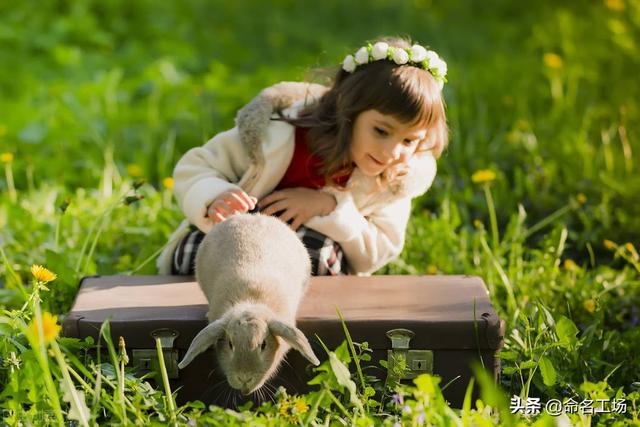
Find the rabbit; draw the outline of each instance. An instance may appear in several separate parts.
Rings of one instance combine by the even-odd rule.
[[[210,323],[196,335],[179,366],[182,370],[199,354],[211,346],[215,346],[218,362],[230,386],[248,396],[262,387],[276,372],[287,351],[292,347],[298,351],[315,366],[320,364],[305,335],[295,326],[296,313],[311,276],[311,264],[307,250],[294,231],[277,218],[268,215],[239,213],[216,225],[204,238],[197,252],[195,269],[196,279],[209,302],[208,319]]]

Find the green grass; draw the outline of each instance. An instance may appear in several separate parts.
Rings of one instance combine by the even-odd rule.
[[[196,1],[170,2],[85,1],[0,2],[0,231],[0,405],[8,425],[23,419],[40,426],[45,416],[53,425],[72,414],[98,424],[186,424],[190,418],[210,424],[382,424],[427,422],[454,425],[551,425],[553,418],[510,415],[509,397],[580,400],[626,398],[627,414],[570,415],[573,425],[639,424],[640,384],[640,217],[639,130],[640,3],[627,0],[585,3],[540,1],[528,7],[508,1],[399,2],[373,1],[362,7],[341,2],[247,1],[233,3]],[[437,377],[422,377],[414,387],[390,390],[382,404],[371,399],[369,381],[356,373],[356,358],[367,357],[366,346],[340,346],[318,371],[317,391],[300,398],[279,391],[276,401],[259,408],[231,411],[195,403],[175,408],[161,383],[157,390],[131,374],[116,347],[101,361],[87,356],[96,343],[59,338],[48,353],[27,333],[30,320],[41,311],[62,315],[70,309],[80,276],[92,274],[154,274],[153,258],[182,217],[163,182],[182,153],[232,125],[235,112],[265,86],[281,81],[305,79],[310,67],[334,65],[365,41],[383,34],[407,34],[438,51],[450,67],[445,93],[451,137],[432,190],[415,202],[404,254],[381,273],[477,274],[487,282],[493,304],[507,324],[500,388],[478,375],[482,401],[467,401],[462,411],[450,409],[443,399]],[[59,275],[45,290],[33,282],[28,268],[41,263]],[[471,182],[474,171],[492,169],[497,179],[485,184]],[[344,377],[340,363],[352,369],[351,378]]]

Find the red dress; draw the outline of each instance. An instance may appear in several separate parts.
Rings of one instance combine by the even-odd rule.
[[[306,136],[309,128],[295,127],[295,147],[293,156],[289,166],[283,177],[275,190],[298,187],[303,187],[315,189],[321,188],[325,186],[325,178],[319,171],[323,162],[319,156],[311,154],[306,142]],[[346,185],[352,172],[345,174],[335,175],[333,178],[334,182],[341,186]]]

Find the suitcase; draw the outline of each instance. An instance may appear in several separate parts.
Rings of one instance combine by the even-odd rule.
[[[298,313],[297,325],[307,336],[320,360],[326,360],[326,354],[317,340],[316,335],[332,350],[346,338],[336,308],[341,312],[354,342],[367,342],[374,353],[364,372],[383,378],[386,371],[380,367],[380,360],[398,360],[397,356],[403,356],[407,362],[404,380],[409,381],[422,373],[434,373],[442,378],[441,385],[449,384],[442,392],[453,407],[461,407],[469,380],[473,375],[471,364],[482,359],[482,364],[498,382],[501,367],[496,354],[503,344],[504,322],[499,319],[489,300],[485,285],[479,277],[463,276],[339,276],[335,277],[313,277]],[[119,336],[124,336],[131,363],[142,374],[158,368],[155,337],[159,337],[163,348],[165,363],[173,390],[179,387],[177,401],[181,404],[192,399],[223,406],[228,395],[228,387],[216,367],[212,348],[203,353],[184,369],[178,370],[177,365],[186,352],[194,336],[207,325],[207,300],[192,276],[98,276],[84,278],[73,306],[63,323],[63,336],[82,338],[91,336],[97,339],[101,324],[110,317],[112,339],[117,343]],[[285,386],[290,393],[302,393],[311,389],[306,383],[313,375],[312,366],[299,354],[291,349],[277,376],[270,384]]]

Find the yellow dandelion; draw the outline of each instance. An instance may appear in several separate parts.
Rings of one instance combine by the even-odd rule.
[[[290,404],[288,400],[284,400],[280,402],[279,415],[285,417],[287,417],[289,414],[288,409],[289,411]]]
[[[427,273],[433,275],[438,273],[438,267],[432,264],[427,267]]]
[[[575,271],[578,269],[578,265],[572,260],[570,259],[566,259],[563,264],[565,269],[571,271]]]
[[[625,9],[625,5],[623,0],[605,0],[604,3],[607,8],[614,11],[618,11],[619,12],[624,10]]]
[[[35,265],[35,264],[31,266],[31,272],[37,281],[43,282],[45,283],[50,282],[56,279],[57,275],[46,268],[40,265]]]
[[[61,329],[61,326],[57,324],[57,317],[45,311],[42,316],[42,326],[44,343],[45,345],[56,339]],[[35,337],[39,342],[39,335],[38,331],[39,327],[38,323],[34,317],[29,325],[29,330],[33,337]]]
[[[6,135],[7,131],[7,126],[3,124],[0,124],[0,138],[4,137]]]
[[[165,188],[170,190],[173,189],[174,183],[174,181],[172,177],[167,177],[162,180],[162,183]]]
[[[0,161],[3,163],[8,163],[12,162],[14,157],[12,153],[6,152],[1,154],[0,155]]]
[[[614,242],[610,240],[606,239],[603,240],[603,245],[604,245],[606,249],[613,250],[614,250],[617,248],[617,244]]]
[[[142,176],[143,172],[143,171],[140,165],[133,163],[132,164],[128,164],[126,168],[128,174],[132,177],[138,177]]]
[[[594,301],[595,300],[589,299],[587,301],[586,299],[583,303],[584,308],[590,313],[592,313],[595,311],[596,305]]]
[[[578,193],[576,197],[576,200],[582,205],[584,205],[587,201],[587,197],[582,193]]]
[[[640,258],[640,256],[637,251],[635,247],[632,243],[628,242],[627,242],[624,247],[629,253],[629,254],[633,260],[638,261]]]
[[[547,53],[543,55],[543,60],[546,66],[552,69],[559,69],[562,67],[563,63],[562,58],[558,55],[554,53]]]
[[[482,169],[484,170],[479,170],[474,173],[471,178],[473,183],[484,183],[494,181],[496,178],[496,174],[492,170],[486,169]]]
[[[294,407],[296,413],[299,414],[303,414],[307,412],[309,408],[309,407],[304,398],[302,397],[297,397],[295,400],[293,407]]]

